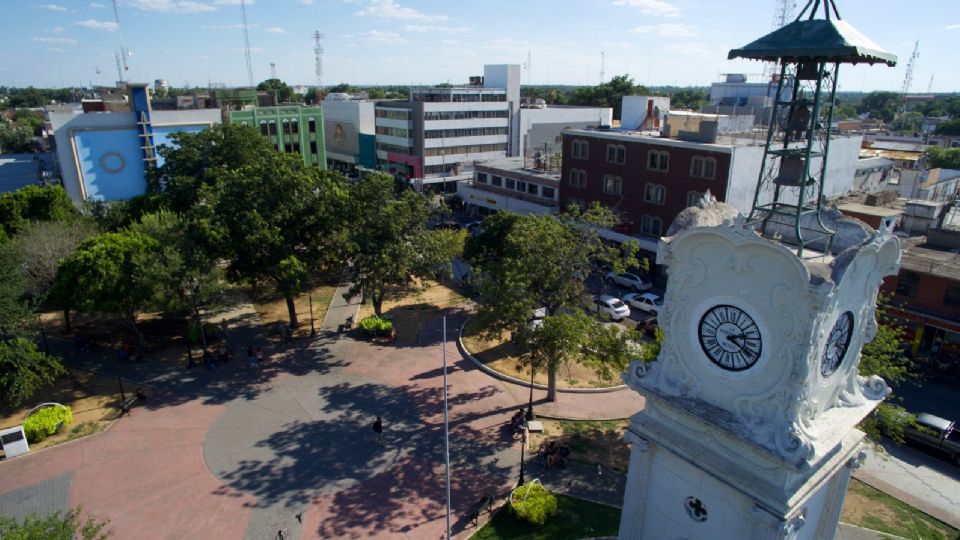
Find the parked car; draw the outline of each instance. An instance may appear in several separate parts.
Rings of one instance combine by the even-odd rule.
[[[652,287],[652,283],[643,281],[639,276],[631,273],[622,273],[608,272],[606,275],[606,279],[621,286],[637,292],[648,290]]]
[[[608,315],[610,319],[617,320],[622,320],[630,315],[630,308],[618,298],[608,295],[602,295],[593,297],[594,303],[594,310],[599,313],[604,313]]]
[[[955,464],[960,465],[960,430],[954,421],[947,420],[927,413],[922,413],[917,416],[916,425],[908,425],[904,430],[904,435],[907,440],[941,452],[947,455]]]
[[[623,296],[623,301],[635,308],[651,313],[659,313],[660,310],[663,304],[663,300],[659,295],[652,293],[644,293],[640,294],[636,293],[629,293]]]
[[[482,222],[480,221],[474,221],[474,222],[467,223],[465,227],[470,234],[475,234],[479,233],[481,228]]]
[[[648,337],[652,339],[656,337],[656,333],[658,329],[658,324],[657,315],[648,315],[637,322],[636,326],[636,330]]]

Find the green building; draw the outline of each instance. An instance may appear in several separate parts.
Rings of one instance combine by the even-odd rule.
[[[313,107],[292,105],[258,107],[247,110],[229,112],[229,123],[247,125],[258,128],[263,136],[268,138],[280,152],[295,152],[301,154],[304,164],[326,169],[326,159],[322,110],[321,107]]]

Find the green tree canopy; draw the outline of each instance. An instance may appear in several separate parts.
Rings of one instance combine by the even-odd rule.
[[[681,109],[698,110],[703,106],[709,103],[709,92],[701,88],[682,88],[674,91],[670,93],[670,107],[673,109]]]
[[[34,153],[38,150],[31,127],[7,122],[0,118],[0,153],[5,154]]]
[[[871,118],[880,119],[887,123],[893,122],[901,102],[899,94],[892,92],[875,91],[868,94],[862,98],[858,109],[859,113],[868,113]]]
[[[570,97],[569,103],[575,105],[598,106],[613,108],[613,119],[621,119],[622,96],[627,95],[649,95],[649,89],[644,86],[635,84],[632,78],[627,75],[617,75],[610,80],[599,85],[578,88]]]
[[[65,513],[59,511],[47,516],[27,515],[21,523],[9,517],[0,516],[0,538],[7,540],[105,540],[111,536],[107,521],[102,521],[88,515],[85,520],[79,509],[73,509]]]
[[[48,187],[28,186],[13,192],[0,194],[0,228],[7,236],[13,236],[29,223],[36,221],[69,221],[74,219],[80,214],[64,189],[58,186]]]
[[[382,302],[387,294],[400,291],[414,284],[415,278],[449,276],[452,258],[462,253],[465,231],[428,230],[427,226],[430,210],[427,199],[408,188],[397,194],[393,177],[378,173],[365,176],[352,184],[348,251],[347,262],[353,285],[347,296],[359,294],[371,301],[377,316],[382,315]]]
[[[935,133],[945,135],[960,136],[960,118],[956,118],[943,122],[937,126]]]
[[[287,103],[291,102],[295,95],[293,89],[284,82],[279,79],[268,79],[258,84],[256,88],[259,91],[266,91],[275,93],[278,103]]]
[[[924,153],[927,163],[928,168],[960,169],[960,148],[952,148],[948,149],[938,146],[931,146]]]
[[[873,340],[862,347],[859,368],[860,376],[868,377],[876,375],[884,379],[889,385],[893,386],[914,377],[915,364],[903,354],[903,343],[901,337],[901,330],[893,319],[887,314],[886,305],[888,299],[880,296],[876,313],[877,323],[877,332]],[[890,397],[878,406],[875,412],[862,423],[861,427],[873,441],[879,441],[881,434],[885,434],[898,442],[903,442],[903,428],[912,421],[912,417]]]

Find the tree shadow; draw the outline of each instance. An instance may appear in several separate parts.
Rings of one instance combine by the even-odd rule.
[[[888,439],[882,439],[881,446],[889,455],[915,468],[927,468],[944,475],[956,481],[960,481],[960,467],[951,463],[948,455],[908,441],[902,445]]]
[[[257,449],[272,457],[240,461],[232,470],[219,471],[218,475],[230,488],[256,496],[259,505],[298,508],[323,495],[332,497],[330,506],[317,531],[320,537],[354,536],[356,530],[397,532],[411,529],[411,524],[440,519],[444,515],[445,495],[443,476],[444,434],[442,419],[442,389],[411,386],[390,387],[379,384],[346,382],[318,389],[318,410],[308,412],[318,420],[288,422],[254,444]],[[513,467],[504,454],[513,444],[498,432],[499,425],[487,428],[475,428],[470,422],[480,415],[461,415],[452,422],[450,431],[453,507],[462,511],[482,494],[503,485]],[[498,391],[492,386],[473,392],[449,396],[450,411],[493,395]],[[383,444],[377,442],[370,426],[379,414],[384,420]]]

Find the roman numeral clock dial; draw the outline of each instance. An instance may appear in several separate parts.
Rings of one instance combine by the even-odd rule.
[[[704,353],[718,367],[730,371],[741,371],[749,369],[759,360],[762,350],[762,339],[759,328],[752,318],[740,308],[730,305],[717,305],[705,312],[701,318],[698,329],[699,342]]]
[[[821,361],[820,371],[823,377],[828,377],[834,373],[841,365],[845,357],[851,341],[854,323],[854,318],[852,312],[848,311],[842,314],[837,320],[828,337]]]

